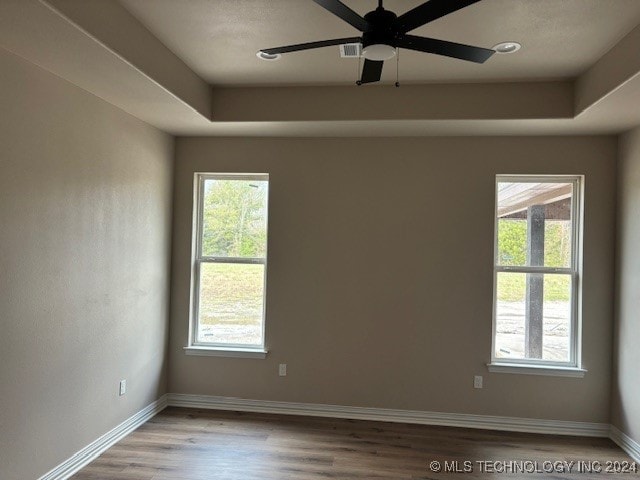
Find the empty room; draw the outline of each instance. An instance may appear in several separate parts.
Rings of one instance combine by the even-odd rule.
[[[488,478],[638,478],[640,469],[640,0],[0,0],[0,480],[394,480]]]

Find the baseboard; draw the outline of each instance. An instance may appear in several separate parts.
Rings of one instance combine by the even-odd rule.
[[[610,438],[636,462],[640,463],[640,444],[627,435],[616,427],[612,425],[610,432]]]
[[[39,480],[66,480],[101,454],[114,444],[150,419],[165,408],[167,405],[167,395],[163,396],[138,412],[76,453],[59,465],[38,479]]]
[[[610,424],[564,421],[449,413],[401,410],[331,405],[252,400],[236,398],[182,394],[167,394],[168,406],[252,412],[353,419],[470,428],[545,434],[602,437],[610,437]]]

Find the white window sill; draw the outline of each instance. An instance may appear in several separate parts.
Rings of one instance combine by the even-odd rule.
[[[241,348],[219,347],[193,346],[184,347],[185,354],[192,356],[212,356],[219,357],[242,358],[255,358],[262,359],[266,358],[268,351],[264,349],[254,348]]]
[[[543,365],[529,365],[513,363],[504,363],[491,363],[487,364],[488,370],[493,373],[499,373],[520,374],[533,375],[552,376],[569,377],[582,378],[586,375],[587,370],[581,368]]]

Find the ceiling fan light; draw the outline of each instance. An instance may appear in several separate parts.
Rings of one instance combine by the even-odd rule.
[[[512,42],[503,42],[496,45],[493,48],[497,53],[502,54],[508,54],[513,53],[521,49],[522,45],[520,43],[511,41]]]
[[[392,58],[396,55],[396,49],[390,45],[382,44],[373,44],[365,47],[362,51],[362,55],[365,59],[375,61],[381,61],[388,60]]]
[[[281,54],[271,54],[261,51],[257,51],[256,55],[259,59],[267,61],[275,61],[280,59],[281,58]]]

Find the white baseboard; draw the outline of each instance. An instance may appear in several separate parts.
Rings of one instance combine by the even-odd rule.
[[[640,463],[640,444],[627,435],[616,427],[612,425],[610,432],[610,438],[636,462]]]
[[[168,406],[252,412],[367,420],[482,429],[545,434],[584,436],[595,437],[610,437],[610,424],[551,420],[449,413],[400,410],[345,406],[252,400],[236,398],[182,394],[167,394]]]
[[[165,408],[167,405],[167,396],[164,395],[120,424],[85,447],[37,480],[66,480],[101,454],[114,444],[150,419]]]

